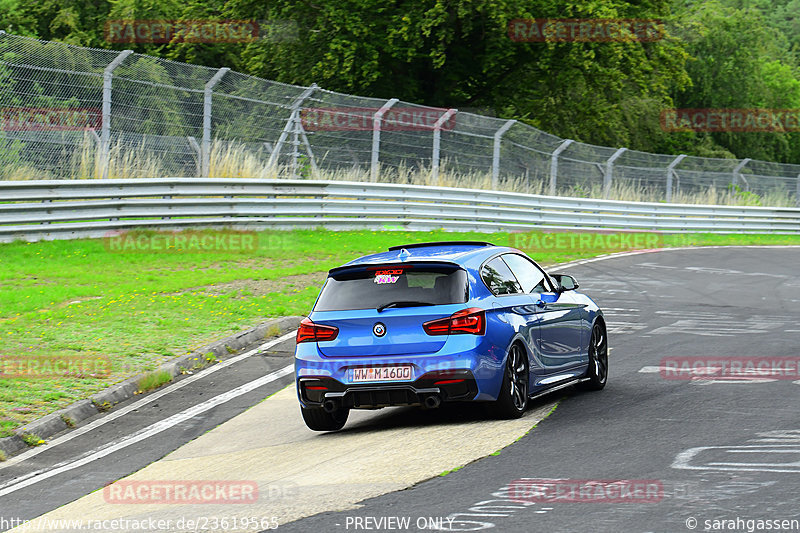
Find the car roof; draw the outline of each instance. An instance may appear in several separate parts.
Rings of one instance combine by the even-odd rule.
[[[449,242],[415,243],[407,245],[392,246],[388,251],[364,256],[347,263],[343,267],[374,264],[394,264],[408,262],[425,262],[430,261],[454,263],[467,268],[478,268],[483,261],[489,257],[498,253],[510,251],[519,252],[514,249],[479,241],[451,241]]]

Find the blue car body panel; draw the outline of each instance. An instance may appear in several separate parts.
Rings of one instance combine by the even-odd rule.
[[[524,346],[528,356],[529,394],[533,395],[586,375],[588,366],[588,347],[592,325],[603,320],[602,312],[591,298],[575,290],[547,290],[538,292],[495,295],[480,276],[485,263],[505,254],[525,255],[515,248],[467,243],[438,243],[424,246],[409,246],[359,258],[330,271],[335,275],[389,265],[447,264],[465,271],[468,287],[467,302],[427,306],[395,307],[379,311],[374,308],[337,311],[312,311],[308,318],[315,324],[339,328],[337,337],[331,341],[305,342],[297,344],[295,362],[299,401],[306,407],[317,405],[301,389],[301,381],[320,379],[341,398],[360,387],[374,394],[383,389],[408,389],[411,398],[421,390],[446,389],[449,375],[467,376],[470,381],[468,391],[461,390],[448,399],[486,401],[497,400],[508,353],[514,342]],[[425,332],[422,324],[470,308],[485,310],[486,327],[483,335],[467,334],[432,336]],[[353,383],[353,368],[412,365],[412,376],[402,382]],[[415,404],[411,401],[362,400],[367,408],[401,404]],[[386,335],[378,337],[373,328],[379,322],[385,325]],[[553,281],[545,274],[546,284]]]

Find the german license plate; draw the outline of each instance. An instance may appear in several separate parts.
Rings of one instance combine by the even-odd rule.
[[[408,381],[412,379],[412,365],[399,365],[397,366],[369,367],[352,369],[351,380],[353,382],[397,381]]]

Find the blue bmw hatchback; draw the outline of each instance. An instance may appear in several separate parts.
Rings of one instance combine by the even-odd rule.
[[[390,406],[438,407],[443,402],[466,401],[490,402],[499,418],[520,417],[533,397],[575,384],[597,391],[605,386],[608,373],[608,347],[604,315],[592,299],[576,291],[578,284],[573,277],[563,274],[549,274],[520,250],[479,242],[414,243],[390,248],[388,252],[365,256],[331,270],[309,317],[303,320],[297,333],[295,361],[296,383],[303,418],[311,430],[331,431],[343,428],[351,409],[374,409]]]

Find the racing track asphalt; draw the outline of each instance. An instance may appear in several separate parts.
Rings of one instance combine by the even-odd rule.
[[[52,518],[90,518],[93,512],[103,516],[168,516],[214,514],[308,516],[290,523],[281,520],[280,531],[415,531],[432,529],[518,531],[689,531],[687,520],[696,518],[698,532],[711,519],[797,519],[795,497],[800,487],[800,422],[793,399],[800,393],[800,379],[751,382],[666,380],[657,371],[663,357],[700,356],[796,357],[800,340],[800,250],[796,248],[701,248],[621,256],[583,262],[568,269],[607,312],[611,348],[609,385],[601,393],[562,392],[536,402],[523,422],[497,422],[451,410],[429,412],[401,409],[357,413],[340,434],[315,434],[303,430],[291,390],[281,392],[135,474],[134,479],[260,479],[261,497],[256,506],[158,506],[103,505],[101,493],[91,494],[46,515]],[[509,487],[522,478],[581,480],[648,480],[661,488],[656,502],[584,503],[509,499]],[[27,498],[52,497],[54,491],[98,477],[97,469],[110,478],[115,463],[108,461],[86,466],[76,480],[62,473],[51,486],[26,493]],[[559,407],[537,427],[497,455],[487,456],[441,478],[435,471],[485,455],[500,441],[509,445],[560,399]],[[122,462],[158,447],[158,439],[146,439],[134,454],[119,451]],[[353,495],[370,493],[383,494],[354,505]],[[194,424],[208,430],[209,424],[200,416]],[[431,477],[406,490],[397,490],[424,477]],[[322,476],[324,491],[312,481]],[[387,518],[407,518],[409,526]]]
[[[607,312],[611,347],[609,383],[604,391],[591,393],[572,392],[564,396],[555,412],[521,440],[503,450],[444,477],[432,479],[409,489],[364,501],[356,511],[320,514],[281,527],[281,531],[354,531],[359,530],[404,531],[431,530],[441,523],[442,529],[517,532],[675,532],[719,530],[723,526],[743,532],[760,524],[746,520],[799,520],[797,497],[800,492],[800,377],[771,381],[667,380],[656,369],[664,357],[698,356],[795,357],[800,355],[800,248],[718,248],[682,250],[618,257],[576,265],[568,270]],[[661,488],[658,496],[620,503],[559,501],[512,489],[521,478],[579,480],[650,480]]]

